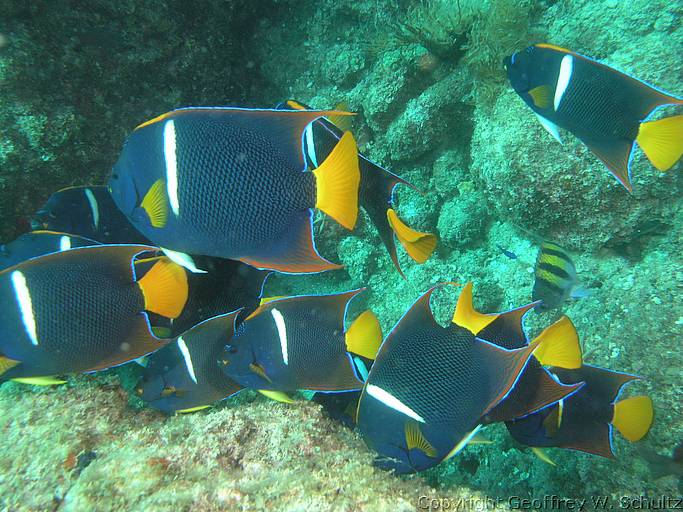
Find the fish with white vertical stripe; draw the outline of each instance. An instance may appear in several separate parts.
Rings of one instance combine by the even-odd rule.
[[[683,114],[650,120],[656,110],[667,105],[683,105],[683,98],[675,96],[583,55],[549,44],[536,44],[505,58],[504,63],[512,87],[536,114],[544,127],[562,143],[558,127],[569,131],[580,140],[602,161],[617,180],[628,190],[632,190],[630,166],[636,141],[654,166],[661,171],[666,171],[673,167],[683,154]]]
[[[133,261],[138,255],[156,249],[148,246],[131,245],[103,246],[77,248],[38,257],[0,271],[0,300],[3,306],[0,310],[0,381],[12,379],[42,377],[99,370],[127,362],[163,347],[168,341],[158,339],[152,334],[146,311],[173,318],[181,313],[187,298],[187,281],[183,268],[167,261],[159,262],[139,280],[135,274]]]

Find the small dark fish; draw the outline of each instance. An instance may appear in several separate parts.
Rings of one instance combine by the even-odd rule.
[[[183,269],[175,264],[160,262],[141,279],[137,280],[132,263],[139,254],[157,250],[153,247],[134,245],[119,245],[78,248],[34,258],[0,272],[0,349],[0,380],[52,376],[67,373],[95,371],[127,362],[159,349],[167,343],[152,335],[145,310],[170,317],[180,314],[187,298],[187,285]]]
[[[240,391],[243,387],[227,377],[219,367],[217,362],[223,351],[226,341],[231,339],[239,310],[206,320],[150,356],[141,378],[136,387],[136,394],[154,408],[170,414],[175,412],[184,413],[203,409]]]
[[[259,306],[266,279],[270,275],[269,271],[259,270],[238,261],[207,257],[197,257],[193,260],[201,269],[206,269],[206,273],[195,273],[185,269],[188,286],[188,299],[180,315],[173,319],[156,316],[151,319],[154,327],[166,327],[169,331],[162,337],[176,337],[203,321],[230,311],[240,310],[237,319],[238,325]],[[155,257],[145,260],[136,262],[136,273],[142,277],[158,261],[167,257]]]
[[[393,199],[394,190],[399,183],[416,189],[412,184],[378,165],[359,152],[359,165],[361,176],[359,201],[375,226],[398,272],[405,277],[400,267],[394,237],[396,237],[413,260],[421,264],[427,261],[436,247],[437,239],[436,235],[416,231],[408,227],[397,215]],[[328,116],[319,118],[306,127],[304,134],[304,152],[309,166],[315,168],[326,159],[336,146],[347,128],[342,124],[348,117]],[[277,109],[314,110],[298,101],[291,99],[278,104]]]
[[[325,161],[312,172],[308,172],[302,150],[302,136],[307,124],[324,115],[345,113],[330,111],[296,111],[229,108],[186,108],[173,111],[139,125],[128,138],[109,182],[115,202],[136,228],[157,245],[176,253],[236,259],[258,268],[290,273],[309,273],[341,268],[322,257],[315,248],[312,219],[314,207],[324,211],[347,229],[354,229],[358,212],[358,190],[360,178],[356,145],[349,131],[345,134]]]
[[[49,231],[34,231],[22,235],[8,244],[0,245],[0,271],[17,264],[35,257],[79,247],[83,247],[99,245],[99,242],[85,238],[68,234]]]
[[[498,244],[496,244],[497,248],[507,257],[511,259],[517,259],[517,255]]]
[[[578,280],[575,266],[569,254],[561,247],[553,242],[546,241],[541,244],[535,267],[535,280],[532,295],[532,301],[542,301],[539,308],[545,310],[560,307],[569,297],[582,297],[588,294],[587,290],[577,289]]]
[[[680,443],[674,450],[672,456],[664,456],[651,449],[644,446],[637,446],[637,451],[642,458],[647,462],[654,479],[662,478],[671,475],[675,476],[679,478],[683,478],[683,443]]]
[[[453,323],[444,328],[434,320],[429,303],[433,287],[419,299],[399,321],[384,341],[366,380],[359,403],[357,417],[358,426],[368,445],[379,453],[376,463],[379,467],[401,473],[420,471],[430,468],[458,453],[480,429],[482,419],[509,395],[534,352],[548,342],[547,338],[537,339],[522,348],[507,350],[474,335],[469,329]]]
[[[71,187],[63,189],[52,194],[45,205],[35,214],[31,224],[34,230],[47,230],[66,233],[90,239],[105,244],[130,244],[151,245],[148,239],[141,234],[128,220],[117,207],[106,187],[98,186],[88,187]]]
[[[345,320],[348,304],[362,289],[338,294],[302,296],[279,298],[266,302],[247,318],[228,343],[219,361],[219,365],[228,377],[246,387],[259,390],[288,392],[300,389],[331,392],[359,390],[362,386],[364,364],[359,363],[355,356],[374,358],[382,338],[378,321],[372,312],[366,310],[345,330]]]
[[[683,104],[683,100],[587,57],[550,44],[536,44],[503,60],[512,87],[536,114],[545,128],[561,142],[558,127],[568,130],[578,138],[601,160],[620,183],[631,192],[630,166],[636,141],[655,167],[662,172],[670,169],[683,155],[683,116],[679,115],[653,121],[647,121],[657,109],[665,105]]]
[[[508,430],[514,439],[523,444],[534,447],[558,447],[578,450],[610,458],[614,457],[612,446],[612,427],[616,427],[625,438],[633,442],[640,440],[648,432],[653,420],[653,408],[651,399],[646,396],[635,396],[620,400],[618,398],[622,388],[626,383],[639,379],[636,376],[604,369],[584,364],[580,369],[568,369],[551,368],[552,373],[564,384],[585,382],[585,385],[574,394],[552,406],[530,415],[507,423]]]

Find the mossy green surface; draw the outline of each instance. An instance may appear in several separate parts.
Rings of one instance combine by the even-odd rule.
[[[415,2],[287,1],[225,4],[206,0],[192,9],[177,3],[95,3],[86,11],[15,7],[6,10],[8,44],[0,48],[0,120],[5,127],[0,144],[0,236],[6,241],[22,228],[16,221],[34,210],[56,187],[101,181],[114,161],[124,136],[140,121],[174,107],[204,104],[271,105],[290,97],[323,109],[345,100],[357,114],[352,129],[364,154],[415,184],[423,193],[397,188],[398,213],[414,228],[439,234],[441,241],[430,261],[418,266],[398,249],[406,280],[397,274],[368,217],[361,214],[357,230],[350,234],[324,216],[316,223],[317,243],[324,255],[347,266],[345,270],[310,276],[277,276],[268,281],[267,295],[327,293],[367,286],[350,311],[351,318],[367,306],[377,313],[386,334],[422,291],[438,281],[475,282],[475,305],[483,311],[498,311],[530,302],[538,240],[549,237],[571,250],[582,285],[593,289],[590,296],[563,306],[578,328],[588,363],[644,376],[625,393],[648,393],[655,402],[655,424],[642,445],[669,455],[683,434],[683,270],[683,163],[660,174],[638,150],[633,163],[634,194],[628,194],[586,148],[566,132],[564,147],[552,139],[506,82],[501,58],[534,42],[548,41],[594,57],[677,94],[683,96],[683,2],[590,0],[458,2],[429,1]],[[7,448],[0,458],[0,503],[6,510],[135,510],[232,509],[410,510],[420,494],[454,497],[476,493],[492,496],[680,495],[679,483],[673,475],[656,480],[632,444],[615,435],[616,460],[608,460],[572,451],[549,450],[558,466],[549,466],[512,441],[501,424],[484,430],[494,444],[470,446],[455,459],[417,477],[398,478],[373,470],[370,453],[355,435],[324,416],[315,404],[300,401],[289,407],[245,394],[209,411],[171,418],[131,405],[114,372],[102,376],[73,378],[67,386],[47,390],[4,384],[0,389],[0,423]],[[434,295],[433,307],[440,322],[449,320],[458,290],[449,288]],[[539,333],[560,312],[528,315],[529,334]],[[72,468],[73,456],[94,450],[98,457],[80,472]],[[518,256],[509,259],[498,246]]]

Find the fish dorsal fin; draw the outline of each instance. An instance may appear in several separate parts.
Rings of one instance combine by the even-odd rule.
[[[470,281],[463,287],[459,296],[455,311],[452,320],[453,323],[470,331],[472,334],[477,335],[495,320],[498,316],[480,313],[473,307],[473,283]]]
[[[420,264],[425,263],[430,257],[437,245],[437,238],[434,234],[416,231],[409,227],[401,220],[393,209],[389,208],[387,211],[387,218],[390,226],[401,244],[412,259]]]
[[[346,348],[348,352],[359,355],[373,361],[376,356],[382,341],[382,334],[381,327],[377,318],[372,311],[366,310],[356,318],[347,331],[345,336],[346,342]]]
[[[547,328],[539,335],[537,339],[549,339],[551,343],[542,343],[534,353],[534,357],[544,366],[553,366],[568,369],[579,369],[582,365],[582,353],[577,332],[571,320],[566,316],[562,316],[560,319]]]
[[[430,299],[432,294],[436,289],[445,285],[447,283],[443,283],[434,286],[418,298],[415,302],[392,329],[382,346],[389,346],[394,337],[401,337],[416,329],[428,327],[429,328],[440,328],[439,324],[434,319],[430,305]]]
[[[409,420],[405,422],[404,429],[405,441],[408,450],[417,449],[423,452],[427,456],[433,458],[437,457],[437,451],[432,445],[424,436],[420,428],[419,423],[413,420]]]
[[[476,334],[479,338],[493,343],[507,349],[511,349],[520,348],[528,344],[528,339],[524,330],[523,323],[523,319],[527,312],[539,305],[541,301],[537,301],[509,311],[492,315],[485,315],[495,317],[493,321]]]
[[[638,441],[646,435],[650,428],[653,422],[654,413],[652,401],[648,396],[634,396],[614,403],[614,410],[612,423],[626,439],[633,442]]]

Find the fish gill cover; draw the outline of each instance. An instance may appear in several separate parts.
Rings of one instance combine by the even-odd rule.
[[[484,432],[492,444],[471,444],[449,461],[413,477],[397,477],[372,467],[373,454],[358,437],[311,400],[279,405],[248,390],[204,412],[168,417],[129,398],[140,372],[130,365],[96,374],[69,377],[66,385],[40,388],[5,382],[0,389],[0,421],[6,448],[0,455],[2,508],[10,510],[173,510],[198,507],[208,510],[300,509],[345,510],[412,510],[427,503],[419,497],[472,500],[490,498],[503,508],[516,505],[509,498],[660,497],[680,497],[680,463],[669,457],[683,435],[682,421],[683,251],[683,169],[680,161],[666,174],[656,170],[639,148],[631,161],[632,194],[613,178],[593,152],[567,131],[562,131],[564,146],[554,141],[508,82],[502,60],[536,43],[549,42],[592,58],[680,97],[683,93],[683,1],[535,1],[258,1],[31,3],[10,0],[0,11],[0,240],[6,244],[30,228],[31,217],[56,190],[69,186],[104,185],[123,143],[136,125],[181,106],[233,106],[271,108],[290,97],[314,108],[329,109],[343,101],[356,114],[351,128],[362,155],[413,184],[419,191],[400,184],[394,191],[395,210],[412,230],[438,235],[439,244],[429,260],[418,266],[399,245],[398,255],[405,280],[396,270],[369,217],[361,208],[356,228],[351,234],[322,215],[313,220],[319,253],[346,268],[313,276],[270,276],[264,296],[327,294],[367,287],[363,300],[349,307],[350,320],[368,307],[376,314],[386,335],[420,294],[438,281],[476,282],[475,309],[486,312],[502,311],[530,302],[538,251],[543,241],[556,242],[571,256],[580,286],[591,292],[582,298],[569,297],[555,310],[528,313],[524,322],[531,339],[564,312],[579,331],[586,363],[644,377],[628,392],[652,396],[657,417],[640,450],[615,434],[613,460],[552,448],[546,452],[556,465],[547,464],[510,438],[503,424],[490,425]],[[457,290],[436,292],[431,305],[440,324],[449,323]],[[680,107],[660,110],[654,119],[681,114]]]

